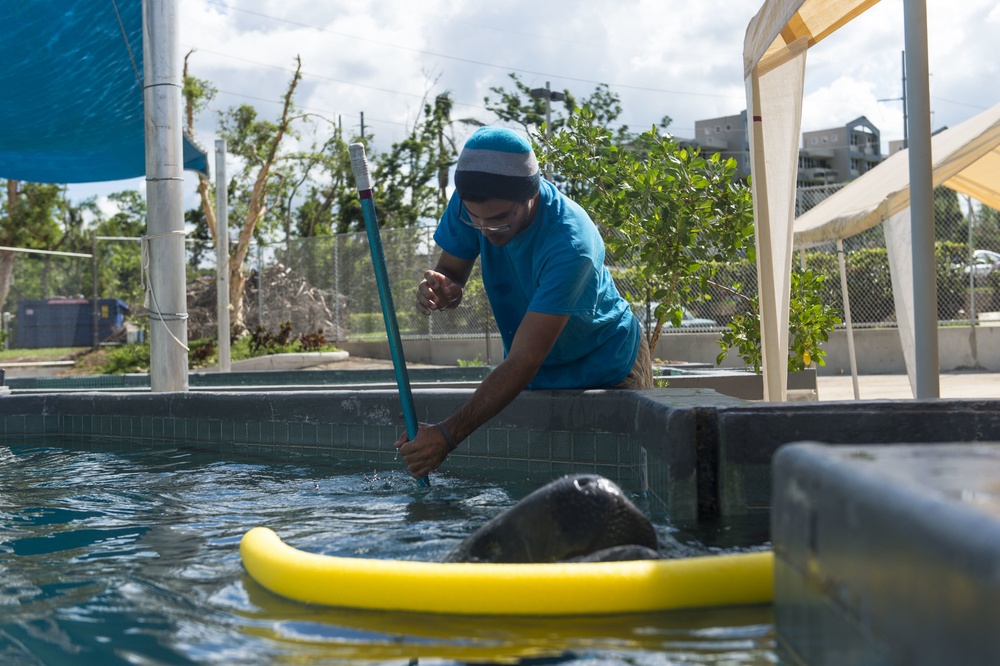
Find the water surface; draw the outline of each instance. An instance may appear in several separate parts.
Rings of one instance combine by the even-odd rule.
[[[474,618],[318,608],[284,600],[257,586],[243,571],[237,547],[244,532],[255,525],[269,526],[296,548],[333,555],[436,561],[474,529],[540,485],[537,479],[495,483],[436,473],[431,488],[422,488],[401,471],[348,468],[318,461],[287,463],[219,456],[180,448],[98,449],[20,445],[0,447],[0,664],[135,664],[404,663],[416,657],[422,663],[454,663],[705,664],[748,665],[776,663],[771,608],[761,607],[590,618]],[[657,525],[666,550],[692,554],[709,549],[682,536],[668,524]]]

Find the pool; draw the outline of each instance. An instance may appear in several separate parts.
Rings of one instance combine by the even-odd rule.
[[[495,663],[776,664],[771,607],[750,607],[595,618],[530,619],[449,617],[315,608],[284,600],[261,589],[243,573],[238,551],[239,538],[251,526],[268,525],[297,548],[331,555],[437,560],[472,530],[537,487],[537,482],[480,480],[456,474],[438,474],[428,490],[394,468],[308,459],[281,462],[248,455],[210,453],[171,443],[159,446],[109,445],[92,448],[48,441],[43,446],[29,443],[0,446],[0,664],[125,664],[400,663],[417,658],[423,663],[488,662]],[[694,553],[709,548],[662,523],[657,527],[668,549]]]

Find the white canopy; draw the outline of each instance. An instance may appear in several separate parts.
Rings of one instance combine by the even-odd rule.
[[[899,331],[911,387],[916,395],[913,298],[914,290],[910,249],[909,182],[909,157],[904,149],[818,204],[795,220],[793,243],[797,247],[840,240],[860,233],[880,223],[884,225]],[[952,128],[931,137],[933,186],[944,185],[994,208],[1000,208],[1000,104]]]
[[[744,68],[747,102],[751,123],[749,136],[757,250],[757,262],[765,400],[784,400],[786,394],[790,274],[795,190],[806,50],[879,0],[767,0],[747,28],[744,46]]]
[[[903,150],[893,155],[794,220],[794,246],[801,247],[850,237],[868,229],[909,207],[909,176],[907,151]],[[1000,209],[1000,103],[984,112],[932,137],[932,165],[934,186],[944,185],[994,208]]]
[[[761,344],[765,400],[782,401],[786,398],[790,278],[793,232],[794,204],[806,53],[808,49],[874,5],[879,0],[765,0],[764,5],[748,25],[744,46],[744,71],[748,111],[752,119],[749,134],[757,252],[758,287],[761,318]],[[924,135],[929,135],[929,109],[924,108],[925,86],[914,95],[916,103],[910,118],[918,131],[910,132],[914,150],[913,164],[923,165],[929,148]],[[921,56],[912,58],[916,67],[911,67],[911,54],[907,52],[907,68],[915,79],[926,78],[926,41]],[[914,27],[926,29],[920,20],[925,13],[912,13]],[[922,332],[929,310],[923,302],[920,306]],[[925,217],[925,197],[921,197],[920,219]],[[919,31],[907,28],[907,41]],[[926,182],[926,175],[916,176],[917,182]],[[921,350],[926,351],[927,341],[921,338]]]

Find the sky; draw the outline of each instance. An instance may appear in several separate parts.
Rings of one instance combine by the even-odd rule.
[[[295,98],[299,109],[342,124],[347,134],[361,131],[361,115],[374,149],[385,149],[413,126],[425,99],[449,90],[456,103],[451,117],[496,122],[483,103],[492,86],[514,89],[508,74],[515,71],[527,86],[569,90],[578,98],[588,97],[601,82],[619,95],[623,109],[619,122],[641,132],[668,116],[674,120],[668,130],[677,138],[693,138],[695,121],[737,114],[745,108],[742,50],[747,25],[762,3],[756,0],[505,0],[499,3],[416,0],[179,0],[181,52],[194,51],[189,58],[190,74],[209,81],[219,90],[214,102],[196,121],[196,139],[211,151],[217,137],[218,112],[243,104],[254,105],[262,117],[276,118],[298,55],[302,58],[303,78]],[[884,0],[808,51],[801,131],[841,127],[863,114],[880,130],[885,153],[889,141],[903,139],[902,88],[903,0]],[[955,125],[1000,102],[1000,58],[995,58],[995,42],[1000,32],[1000,6],[993,0],[927,0],[931,129]],[[73,201],[128,189],[145,190],[142,179],[69,186]],[[196,175],[185,175],[186,208],[195,206]]]

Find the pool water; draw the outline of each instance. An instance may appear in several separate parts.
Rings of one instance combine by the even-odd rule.
[[[430,488],[422,488],[401,471],[348,468],[313,460],[292,463],[219,456],[181,448],[86,448],[18,445],[0,447],[0,664],[136,664],[405,663],[417,658],[422,663],[776,664],[771,608],[755,607],[588,618],[474,618],[317,608],[281,599],[257,586],[243,571],[237,546],[244,532],[257,524],[271,527],[289,544],[304,550],[342,556],[439,560],[472,530],[540,485],[537,481],[497,484],[437,473]],[[669,525],[657,526],[669,547],[697,552],[703,545],[683,542]]]

